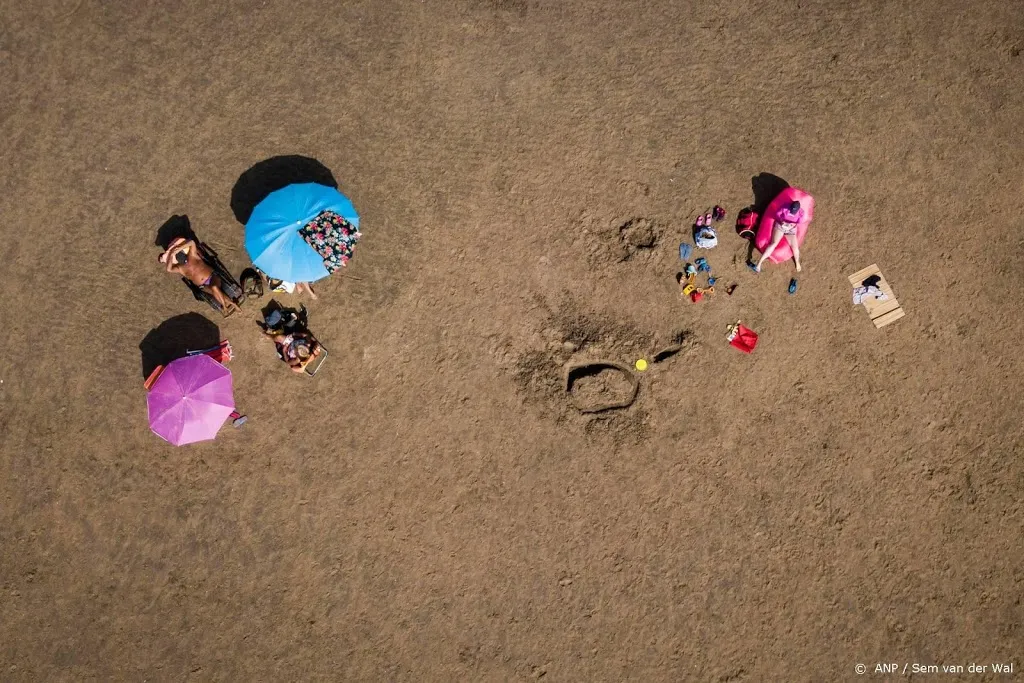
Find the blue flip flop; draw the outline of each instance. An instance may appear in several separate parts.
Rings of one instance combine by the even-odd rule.
[[[792,278],[790,282],[788,287],[788,291],[790,295],[794,294],[797,290],[797,278]]]
[[[749,269],[756,274],[759,274],[759,272],[756,268],[756,264],[753,263],[749,261],[745,263]]]

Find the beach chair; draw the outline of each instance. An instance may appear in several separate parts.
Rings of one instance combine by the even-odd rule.
[[[314,356],[304,363],[302,367],[305,373],[311,377],[316,375],[328,355],[327,349],[309,332],[309,337],[314,343],[316,350]]]
[[[224,265],[215,251],[208,244],[195,240],[202,259],[213,268],[214,273],[221,279],[221,288],[225,295],[235,303],[241,305],[245,300],[246,296],[241,285]],[[181,279],[188,286],[196,300],[205,301],[216,311],[221,312],[221,306],[211,294],[186,278]]]
[[[147,378],[144,383],[144,387],[147,392],[151,389],[165,368],[165,365],[157,365]]]
[[[192,356],[202,354],[208,355],[218,362],[223,364],[234,359],[233,351],[229,341],[225,340],[217,345],[203,350],[188,351],[187,355]]]
[[[307,360],[298,366],[309,376],[315,376],[326,359],[328,352],[321,342],[306,328],[293,328],[291,332],[300,332],[307,336],[313,349],[313,355]],[[278,347],[277,350],[278,356],[283,362],[285,359],[282,350]]]

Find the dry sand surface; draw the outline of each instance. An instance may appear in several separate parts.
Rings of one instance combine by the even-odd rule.
[[[918,1],[451,0],[250,1],[0,0],[0,286],[5,312],[0,338],[0,681],[429,681],[854,681],[856,662],[1024,663],[1022,397],[1024,210],[1024,1]],[[321,282],[309,322],[331,353],[317,378],[289,374],[254,326],[259,303],[224,321],[156,265],[155,231],[173,214],[184,214],[236,274],[248,263],[230,195],[245,170],[280,154],[319,159],[360,209],[364,237],[346,274]],[[235,397],[251,421],[204,444],[174,449],[148,431],[139,344],[161,322],[188,312],[207,316],[234,346]],[[797,296],[786,295],[793,264],[773,265],[757,277],[743,267],[747,246],[730,229],[737,210],[753,201],[752,177],[773,173],[817,198]],[[587,417],[572,407],[563,391],[563,364],[591,357],[630,363],[682,335],[683,351],[643,373],[638,401],[626,410]],[[678,245],[696,214],[718,202],[729,210],[711,266],[738,290],[695,305],[677,296]],[[874,262],[882,268],[908,315],[880,331],[850,299],[848,275]],[[739,318],[762,336],[748,356],[725,344],[725,327]],[[622,394],[620,378],[590,378],[590,398]]]

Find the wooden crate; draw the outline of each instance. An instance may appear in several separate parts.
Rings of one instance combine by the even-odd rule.
[[[905,313],[898,301],[891,287],[885,279],[877,265],[873,264],[849,276],[849,282],[855,288],[861,286],[862,281],[873,275],[878,275],[880,280],[877,286],[888,298],[882,302],[868,297],[862,302],[876,328],[880,328],[904,316]]]

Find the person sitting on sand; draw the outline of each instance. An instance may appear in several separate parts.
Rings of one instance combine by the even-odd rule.
[[[209,292],[221,307],[222,314],[226,317],[235,311],[240,310],[236,303],[223,293],[221,279],[214,271],[213,267],[201,258],[196,241],[180,237],[171,242],[168,249],[159,256],[159,261],[164,264],[168,273],[179,275]]]
[[[798,223],[804,218],[804,212],[798,201],[793,201],[787,207],[783,207],[776,215],[772,233],[772,239],[754,268],[755,272],[760,272],[762,264],[769,258],[784,237],[791,248],[797,272],[801,272],[799,244],[797,237],[797,231]]]
[[[308,333],[301,331],[296,331],[285,334],[279,332],[269,333],[268,337],[274,342],[279,356],[294,372],[300,373],[304,371],[306,364],[320,353],[320,346]]]

